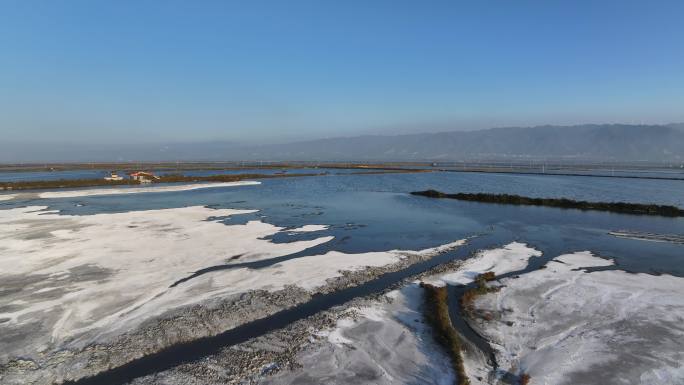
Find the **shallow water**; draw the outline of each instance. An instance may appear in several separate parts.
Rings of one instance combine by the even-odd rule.
[[[38,181],[68,179],[95,179],[102,178],[109,175],[109,170],[95,169],[89,170],[82,170],[50,171],[11,172],[0,172],[0,182]]]
[[[611,231],[620,230],[673,234],[684,234],[684,218],[671,218],[525,206],[514,206],[433,199],[409,195],[407,192],[432,188],[447,192],[486,192],[605,201],[624,201],[642,203],[671,204],[684,207],[684,181],[520,175],[434,172],[414,174],[339,175],[261,180],[262,185],[205,189],[190,191],[0,202],[0,208],[29,204],[49,206],[66,214],[85,215],[106,212],[118,212],[202,205],[225,208],[258,209],[258,213],[235,216],[226,220],[227,224],[257,219],[282,227],[297,227],[309,224],[331,225],[329,229],[322,232],[275,236],[274,242],[284,242],[324,235],[334,235],[335,240],[306,251],[310,255],[335,250],[351,253],[397,249],[417,250],[442,244],[483,232],[500,234],[504,238],[529,243],[550,254],[589,250],[604,256],[616,258],[618,265],[630,271],[661,272],[684,276],[684,246],[676,244],[619,238],[606,234]]]

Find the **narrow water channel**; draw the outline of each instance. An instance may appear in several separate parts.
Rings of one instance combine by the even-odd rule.
[[[310,301],[264,318],[247,323],[214,336],[197,339],[189,342],[178,344],[93,376],[64,383],[74,385],[106,385],[125,384],[136,378],[156,373],[218,353],[222,349],[236,345],[285,327],[292,323],[357,298],[379,293],[406,279],[429,270],[437,266],[451,261],[466,259],[478,250],[495,248],[517,240],[515,234],[501,227],[493,232],[470,239],[468,243],[455,250],[413,265],[403,270],[384,274],[373,280],[361,285],[327,294],[315,295]],[[496,367],[494,351],[486,340],[472,329],[461,313],[459,300],[464,291],[474,286],[471,284],[463,287],[449,286],[449,309],[452,322],[457,331],[488,357],[493,367]],[[531,258],[528,266],[524,269],[500,275],[498,279],[516,276],[538,269],[552,259],[566,251],[567,244],[551,242],[541,245],[529,245],[543,252],[542,256]],[[294,258],[293,254],[285,257]]]
[[[469,243],[451,252],[439,255],[429,260],[415,264],[403,270],[384,274],[365,284],[328,294],[314,296],[311,301],[229,330],[215,336],[202,338],[172,346],[93,376],[64,383],[75,385],[105,385],[124,384],[136,378],[156,373],[218,353],[222,349],[244,342],[284,327],[294,322],[339,305],[358,297],[362,297],[381,292],[405,279],[428,270],[438,265],[454,260],[465,259],[478,250],[493,247],[509,241],[506,235],[493,233],[471,239]]]

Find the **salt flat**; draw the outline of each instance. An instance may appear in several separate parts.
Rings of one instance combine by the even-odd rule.
[[[493,321],[478,320],[477,327],[485,337],[492,341],[500,368],[497,377],[503,382],[509,374],[518,375],[525,373],[531,376],[530,384],[684,384],[684,278],[667,275],[631,274],[620,270],[586,271],[587,268],[612,267],[613,261],[596,257],[589,252],[579,252],[560,256],[548,263],[546,268],[521,275],[518,279],[510,278],[502,280],[502,289],[497,293],[488,294],[476,302],[477,309],[496,315]]]
[[[510,272],[524,269],[528,264],[530,258],[543,255],[541,252],[522,243],[516,241],[499,248],[478,251],[476,255],[468,259],[455,271],[431,277],[425,279],[424,282],[437,286],[443,286],[447,284],[454,285],[464,285],[473,282],[478,275],[487,272],[491,271],[498,275]]]
[[[424,293],[417,280],[388,293],[378,299],[366,301],[363,306],[347,309],[353,316],[339,318],[334,328],[317,331],[316,335],[324,338],[323,342],[313,344],[298,355],[297,360],[302,368],[290,371],[283,371],[271,377],[263,378],[260,383],[272,385],[295,384],[453,384],[455,377],[451,364],[444,350],[434,339],[431,328],[425,323],[423,306],[424,302]],[[456,270],[426,277],[422,281],[438,285],[452,284],[466,284],[472,282],[478,274],[488,271],[495,271],[500,274],[525,268],[530,257],[542,255],[539,251],[517,241],[502,247],[479,251],[476,255],[462,262]],[[420,251],[422,253],[439,253],[460,245],[463,241]],[[480,370],[474,366],[479,363],[469,358],[469,372],[475,375],[486,374],[487,368]]]
[[[244,260],[265,260],[299,252],[332,240],[332,236],[321,236],[311,240],[275,244],[267,238],[287,229],[254,220],[244,224],[226,225],[220,221],[227,217],[255,212],[250,210],[215,209],[199,206],[158,210],[149,210],[79,216],[63,215],[43,205],[0,210],[0,331],[0,363],[18,357],[28,358],[51,354],[62,349],[79,350],[93,343],[107,343],[174,309],[207,303],[212,300],[260,290],[275,292],[290,286],[314,293],[331,279],[352,271],[391,265],[412,256],[431,256],[462,245],[463,240],[438,247],[415,251],[398,250],[350,254],[335,251],[285,260],[256,270],[240,266],[193,276],[194,272],[214,266],[224,266]],[[34,380],[39,384],[51,377],[50,371]],[[180,279],[192,278],[175,285]],[[210,329],[206,334],[221,331]]]
[[[248,290],[248,286],[225,280],[220,283],[204,278],[204,289],[185,290],[188,286],[168,288],[173,282],[202,268],[223,263],[232,256],[258,252],[263,258],[293,253],[329,241],[333,237],[321,237],[313,240],[276,244],[261,238],[274,234],[283,229],[258,221],[251,221],[243,225],[225,226],[217,218],[253,212],[248,210],[214,209],[198,207],[78,216],[60,215],[43,207],[33,206],[0,211],[0,272],[0,282],[4,290],[12,293],[1,298],[0,329],[24,329],[27,334],[17,340],[24,348],[41,339],[39,348],[86,335],[85,343],[105,329],[109,334],[130,329],[145,319],[177,306],[182,306],[228,291]],[[4,355],[13,351],[4,339],[0,339]],[[249,273],[244,271],[239,276],[244,279]]]
[[[302,366],[301,370],[281,372],[272,377],[265,378],[259,383],[268,384],[376,384],[380,385],[399,384],[424,384],[445,385],[454,383],[454,375],[450,362],[432,337],[430,329],[426,326],[423,316],[423,290],[414,283],[386,294],[385,299],[371,303],[364,307],[348,309],[354,316],[340,318],[335,328],[317,332],[325,340],[321,343],[314,344],[300,353],[297,359]]]
[[[472,385],[499,385],[516,383],[524,373],[530,376],[529,384],[561,385],[566,384],[684,384],[684,311],[684,278],[665,275],[633,274],[618,270],[591,271],[586,269],[614,267],[614,261],[597,257],[588,251],[557,256],[542,269],[520,274],[517,278],[507,278],[491,284],[502,287],[499,292],[487,294],[475,301],[476,313],[493,315],[493,319],[471,318],[471,325],[489,341],[495,352],[498,369],[492,368],[477,354],[465,352],[465,366]],[[431,336],[421,321],[420,305],[422,294],[415,282],[387,295],[399,300],[388,304],[381,301],[369,307],[357,309],[360,316],[356,318],[341,318],[334,329],[322,332],[328,343],[304,351],[298,359],[305,369],[281,373],[264,382],[270,384],[321,383],[415,383],[410,374],[421,373],[421,383],[440,383],[433,370],[452,371],[442,368],[444,354],[440,347],[430,345]],[[479,274],[493,270],[497,275],[526,269],[530,258],[540,256],[541,252],[515,241],[503,247],[480,251],[453,271],[427,277],[424,281],[436,284],[469,284]],[[402,327],[408,328],[394,350],[388,348]],[[427,359],[414,351],[423,343],[420,349],[434,365],[429,369],[420,367]],[[453,373],[442,377],[452,382]]]

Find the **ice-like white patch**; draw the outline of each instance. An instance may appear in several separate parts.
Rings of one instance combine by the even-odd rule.
[[[463,245],[467,242],[467,239],[461,239],[442,245],[430,248],[428,248],[416,251],[406,250],[392,250],[395,252],[404,254],[409,255],[415,255],[423,257],[430,257],[445,253],[452,250],[457,248]]]
[[[246,224],[228,226],[211,218],[255,212],[250,210],[212,209],[204,207],[192,207],[83,216],[58,215],[54,212],[42,211],[45,207],[31,206],[0,211],[0,276],[46,277],[33,284],[23,287],[20,296],[27,301],[27,305],[0,314],[0,318],[10,318],[3,325],[28,323],[40,320],[50,322],[43,312],[70,312],[52,331],[53,339],[58,340],[99,328],[110,330],[128,328],[153,315],[159,314],[173,307],[189,304],[229,291],[248,290],[230,282],[217,284],[207,279],[202,289],[186,290],[182,287],[168,288],[172,283],[203,268],[223,264],[232,256],[258,251],[262,255],[271,257],[298,252],[330,240],[332,237],[278,244],[262,239],[283,229],[260,221],[251,221]],[[42,301],[37,295],[45,292],[45,287],[64,290],[60,297]],[[256,288],[269,285],[268,279],[263,276]],[[258,276],[258,269],[246,275]],[[287,283],[297,283],[293,276]]]
[[[395,311],[394,314],[397,320],[414,331],[414,333],[422,338],[431,338],[432,330],[427,322],[424,322],[422,308],[424,301],[424,291],[420,287],[418,282],[413,282],[399,289],[390,292],[385,295],[392,300],[392,309],[401,309],[401,311]]]
[[[292,284],[312,292],[326,284],[328,279],[341,276],[342,272],[389,265],[407,257],[407,251],[395,251],[348,254],[336,251],[291,259],[256,269],[238,267],[205,273],[174,286],[176,282],[209,267],[253,260],[265,260],[296,253],[331,240],[331,236],[286,243],[273,243],[267,238],[286,229],[255,220],[245,224],[227,225],[219,221],[223,217],[255,212],[251,210],[216,209],[199,206],[169,209],[96,214],[84,216],[62,215],[42,205],[0,210],[0,281],[5,277],[12,277],[13,282],[29,282],[20,286],[20,291],[0,300],[0,308],[5,300],[22,305],[9,307],[0,316],[9,320],[0,324],[0,337],[3,327],[15,327],[39,322],[50,330],[46,332],[55,345],[67,340],[86,343],[133,329],[145,321],[172,309],[251,290],[278,290]],[[431,253],[449,248],[432,248],[412,253]],[[450,243],[450,249],[464,243],[459,241]]]
[[[528,265],[530,257],[541,256],[542,252],[527,246],[525,243],[513,242],[501,248],[479,251],[477,255],[464,261],[463,265],[459,269],[454,272],[426,279],[424,282],[439,286],[447,284],[455,285],[471,283],[480,274],[491,271],[498,275],[523,269]]]
[[[318,336],[327,338],[329,342],[337,346],[341,346],[347,344],[351,345],[354,342],[349,339],[344,337],[341,333],[346,329],[352,327],[355,323],[354,319],[348,318],[342,318],[336,322],[336,327],[330,330],[324,330],[316,333]]]
[[[376,307],[364,307],[359,310],[359,314],[365,318],[373,321],[377,321],[382,322],[386,317],[386,312],[384,309]]]
[[[10,200],[15,198],[16,195],[12,194],[0,194],[0,201]]]
[[[36,291],[34,293],[38,294],[39,293],[49,292],[60,288],[58,287],[45,287],[47,288],[43,288]]]
[[[557,271],[568,271],[585,268],[611,266],[615,264],[612,260],[595,257],[590,251],[583,251],[570,254],[565,254],[557,257],[552,260],[553,266]],[[560,261],[560,265],[556,264]]]
[[[392,301],[381,299],[366,306],[349,309],[356,317],[344,317],[338,320],[334,328],[316,333],[325,340],[297,357],[303,368],[292,371],[283,371],[270,378],[263,379],[265,384],[290,384],[299,383],[301,378],[306,378],[308,383],[322,383],[334,385],[353,383],[370,383],[382,385],[419,383],[441,385],[453,384],[455,377],[448,358],[434,340],[430,330],[423,318],[423,291],[417,284],[413,283],[385,295]]]
[[[321,225],[311,224],[309,225],[305,225],[298,228],[288,230],[288,232],[295,233],[315,232],[327,230],[330,227],[327,225]]]
[[[600,384],[609,383],[660,384],[684,384],[684,353],[681,348],[684,343],[684,278],[665,275],[632,274],[617,270],[588,271],[584,268],[612,266],[613,261],[595,257],[588,251],[559,256],[548,263],[546,268],[526,273],[515,279],[503,279],[501,291],[480,297],[475,306],[497,316],[494,321],[479,321],[481,332],[494,343],[501,371],[530,374],[533,383],[546,384]]]
[[[204,285],[210,282],[214,285],[224,288],[220,291],[227,293],[235,293],[252,289],[267,288],[271,290],[281,289],[287,285],[292,284],[311,291],[325,284],[328,279],[341,276],[341,271],[354,271],[363,269],[367,267],[378,267],[388,265],[400,261],[404,256],[390,252],[373,252],[354,254],[348,254],[336,251],[331,251],[324,254],[290,259],[280,263],[266,267],[257,269],[240,268],[209,275],[201,276],[187,283],[197,285]]]
[[[39,193],[37,197],[46,199],[51,198],[67,198],[93,196],[108,195],[133,194],[139,193],[170,192],[185,191],[210,188],[229,187],[253,185],[257,185],[262,182],[256,181],[237,181],[235,182],[211,183],[183,184],[179,185],[152,186],[140,187],[114,188],[89,189],[60,191],[52,191]]]
[[[265,284],[261,280],[264,272],[275,275],[268,282],[269,287],[273,289],[279,289],[292,282],[294,276],[299,277],[294,284],[308,290],[312,290],[325,284],[328,279],[341,276],[340,271],[355,271],[370,267],[379,267],[398,262],[409,256],[418,256],[422,258],[428,258],[454,249],[465,244],[468,240],[459,240],[440,246],[416,251],[408,250],[396,250],[350,254],[335,251],[331,251],[324,254],[308,257],[291,259],[278,264],[255,271],[247,269],[236,269],[229,272],[222,272],[220,276],[211,277],[214,283],[230,282],[230,287],[242,290],[247,287]],[[274,257],[269,253],[253,252],[228,263],[234,264],[266,260]],[[318,239],[328,241],[335,237],[329,236]]]

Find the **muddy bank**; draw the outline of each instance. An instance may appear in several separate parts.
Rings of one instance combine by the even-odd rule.
[[[536,253],[516,243],[507,249],[475,254],[476,263],[460,260],[450,260],[414,275],[409,275],[370,295],[353,298],[342,304],[293,322],[259,337],[222,349],[218,352],[191,363],[186,363],[133,380],[133,384],[205,384],[209,383],[246,384],[313,384],[322,383],[341,384],[354,383],[365,384],[369,382],[383,384],[407,383],[452,384],[455,378],[447,355],[434,338],[424,318],[423,291],[416,283],[420,280],[432,281],[446,273],[453,273],[467,266],[466,275],[475,267],[487,268],[493,257],[506,253],[498,269],[504,271],[521,252]],[[479,362],[485,367],[487,358],[465,339],[465,347],[470,363]],[[412,357],[406,361],[398,357]],[[375,340],[379,336],[383,336],[383,340]],[[391,350],[387,345],[391,341]]]
[[[137,378],[129,384],[148,385],[163,383],[168,385],[195,384],[319,384],[366,384],[370,382],[380,384],[413,383],[444,385],[453,383],[454,378],[448,358],[433,339],[431,331],[423,317],[423,292],[415,281],[444,271],[458,269],[462,261],[451,261],[421,273],[407,277],[373,294],[354,298],[342,304],[293,322],[281,328],[241,343],[223,348],[216,353],[193,362],[182,364],[154,374]]]
[[[470,258],[463,260],[450,260],[432,267],[420,273],[408,276],[370,295],[353,298],[342,304],[293,322],[259,337],[222,349],[218,352],[194,362],[184,364],[132,380],[133,384],[212,384],[217,383],[238,384],[365,384],[369,383],[382,384],[413,383],[446,385],[453,384],[456,378],[447,354],[434,338],[433,333],[425,319],[424,294],[417,281],[442,282],[441,277],[453,282],[456,273],[465,280],[477,271],[490,268],[503,272],[519,266],[525,255],[533,256],[539,253],[521,244],[514,243],[504,247],[472,253]],[[465,350],[471,366],[477,361],[485,368],[487,359],[473,344],[464,339]]]

